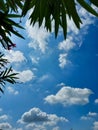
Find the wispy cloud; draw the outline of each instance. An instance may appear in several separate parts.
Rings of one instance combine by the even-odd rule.
[[[7,86],[7,90],[9,94],[18,95],[20,93],[18,91],[13,88],[9,86],[8,88]]]
[[[36,49],[42,51],[40,52],[45,53],[45,50],[46,52],[48,42],[47,41],[50,35],[50,33],[46,31],[46,30],[43,25],[42,27],[41,25],[40,29],[38,23],[37,23],[33,26],[30,25],[30,20],[27,20],[25,26],[26,24],[26,30],[29,38],[30,37],[31,38],[31,42],[28,44],[29,46],[30,47],[36,50]]]
[[[84,105],[88,103],[89,103],[89,96],[93,93],[90,89],[84,88],[85,89],[79,88],[75,88],[68,86],[64,86],[66,87],[62,87],[55,95],[51,95],[47,96],[44,100],[46,100],[44,101],[51,104],[55,104],[59,103],[65,106],[70,105]]]
[[[39,83],[44,81],[47,80],[51,79],[51,75],[47,74],[43,75],[38,79],[38,81]]]
[[[60,68],[62,68],[63,69],[68,62],[69,64],[69,61],[67,59],[67,53],[64,53],[59,55],[59,59],[57,60],[59,60],[59,64]]]
[[[86,115],[81,117],[80,119],[83,120],[90,120],[98,116],[98,113],[94,112],[90,112]]]
[[[38,57],[30,56],[32,63],[33,64],[38,64],[40,59],[40,57]]]
[[[98,104],[98,99],[95,99],[95,104]]]

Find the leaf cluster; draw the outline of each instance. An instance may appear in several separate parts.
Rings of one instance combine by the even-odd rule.
[[[51,32],[52,30],[52,23],[54,20],[54,27],[55,37],[59,36],[58,35],[59,30],[60,26],[63,30],[64,37],[66,40],[67,31],[68,25],[67,27],[68,22],[67,20],[67,16],[73,21],[78,29],[80,29],[80,26],[82,23],[81,19],[78,13],[77,6],[78,5],[79,5],[85,9],[90,13],[98,17],[98,13],[91,7],[91,4],[94,4],[97,8],[98,6],[98,0],[88,0],[90,1],[84,0],[0,0],[0,41],[3,46],[5,49],[9,49],[9,45],[10,47],[13,43],[11,40],[11,35],[14,34],[19,37],[23,38],[23,36],[14,28],[19,28],[23,29],[23,27],[19,25],[21,24],[15,22],[13,19],[14,18],[20,18],[26,16],[26,15],[31,8],[32,10],[32,11],[29,17],[30,21],[31,21],[30,24],[33,25],[37,22],[39,23],[39,28],[44,22],[44,27],[49,31]]]
[[[78,4],[88,11],[90,13],[98,17],[98,13],[91,7],[91,3],[98,7],[98,1],[96,0],[90,0],[90,3],[85,0],[25,0],[22,11],[22,16],[25,16],[30,9],[33,9],[31,14],[29,18],[31,20],[31,24],[34,25],[37,21],[39,24],[39,28],[42,24],[44,20],[45,21],[44,25],[47,30],[51,32],[52,28],[52,21],[54,21],[54,25],[55,37],[57,37],[59,29],[60,25],[61,26],[63,30],[64,37],[66,40],[67,28],[67,16],[74,21],[75,24],[78,29],[80,29],[80,26],[82,22],[80,17],[78,13],[77,7],[77,3]]]
[[[18,14],[19,7],[20,9],[22,8],[22,4],[21,1],[13,0],[5,0],[7,1],[3,0],[0,0],[0,41],[2,45],[5,49],[9,49],[10,46],[14,44],[13,43],[11,39],[11,35],[13,34],[19,37],[23,38],[23,37],[16,29],[16,28],[20,28],[23,29],[23,27],[18,24],[20,23],[13,22],[15,21],[11,19],[15,18],[19,18],[22,16]]]
[[[4,59],[4,54],[0,53],[0,92],[4,93],[4,88],[7,82],[13,84],[17,83],[16,82],[16,79],[18,79],[17,74],[19,73],[14,73],[12,69],[12,67],[8,68],[6,67],[8,62],[8,61],[5,57]]]

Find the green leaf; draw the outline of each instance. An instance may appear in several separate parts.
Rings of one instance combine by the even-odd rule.
[[[4,10],[2,11],[6,12],[6,3],[5,5],[4,0],[0,0],[0,10]]]
[[[0,86],[0,90],[4,95],[4,92],[2,88]]]
[[[66,8],[66,12],[68,13],[70,20],[72,18],[74,22],[78,29],[79,28],[80,30],[80,23],[82,23],[80,18],[77,12],[74,0],[67,0],[66,2],[63,0],[62,0],[64,4]],[[64,3],[64,2],[65,2],[66,3]]]
[[[30,8],[31,0],[25,0],[22,11],[22,16],[25,16],[28,11]]]
[[[61,11],[62,9],[62,14],[61,19],[62,17],[61,24],[61,25],[63,29],[64,37],[66,40],[67,30],[67,25],[66,12],[64,6],[62,4]]]
[[[18,14],[7,14],[7,17],[10,18],[20,18],[22,16]]]
[[[98,13],[87,3],[83,0],[77,0],[79,4],[89,12],[94,15],[98,17]],[[96,0],[96,1],[97,1],[98,0]]]
[[[53,17],[55,21],[55,37],[57,37],[60,23],[60,5],[59,1],[56,1],[54,4]]]
[[[94,4],[94,5],[98,7],[98,0],[90,0],[90,2]]]

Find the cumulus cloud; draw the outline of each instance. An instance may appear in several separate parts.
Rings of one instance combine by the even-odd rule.
[[[27,59],[25,58],[23,53],[21,51],[17,51],[9,50],[11,51],[7,51],[7,53],[5,57],[10,61],[8,62],[12,62],[10,63],[15,62],[22,62]]]
[[[69,37],[65,40],[61,42],[60,42],[58,46],[59,50],[63,50],[68,51],[74,48],[75,47],[75,43],[71,40],[73,40],[71,36]]]
[[[8,116],[7,115],[3,115],[1,116],[0,117],[0,121],[3,121],[8,119]]]
[[[38,108],[34,108],[30,109],[27,113],[26,111],[22,116],[20,120],[17,121],[20,123],[26,123],[31,127],[32,126],[33,128],[36,124],[36,122],[38,126],[38,122],[40,126],[40,122],[44,128],[44,126],[53,126],[57,124],[59,122],[68,122],[68,120],[64,117],[58,117],[57,115],[53,114],[47,114],[47,113],[42,111]]]
[[[0,128],[4,130],[9,130],[13,127],[8,123],[6,122],[4,123],[0,123]]]
[[[93,123],[94,127],[93,128],[94,130],[98,130],[98,121],[96,121]]]
[[[30,25],[30,20],[27,20],[26,23],[26,30],[28,35],[31,39],[31,43],[30,41],[29,46],[30,47],[36,50],[37,49],[38,50],[39,49],[42,53],[46,53],[45,52],[47,48],[47,43],[48,45],[47,41],[50,35],[50,33],[46,31],[46,30],[43,25],[42,27],[41,25],[40,29],[38,23],[37,23],[33,26]]]
[[[19,73],[18,76],[19,80],[18,78],[19,81],[24,83],[29,81],[35,78],[35,77],[34,73],[30,70],[25,70],[23,71],[19,72],[21,71],[16,72]]]
[[[55,95],[51,95],[47,96],[44,100],[46,100],[44,101],[51,104],[55,104],[60,103],[65,106],[70,105],[84,105],[88,103],[89,103],[89,97],[93,92],[89,89],[85,88],[81,89],[83,88],[75,88],[68,86],[64,86],[66,87],[62,87]]]
[[[14,95],[18,95],[20,93],[13,88],[9,86],[10,87],[7,87],[8,94],[9,93]]]

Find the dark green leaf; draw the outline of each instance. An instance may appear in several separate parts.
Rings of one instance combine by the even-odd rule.
[[[87,3],[83,0],[77,0],[79,4],[89,12],[94,15],[98,17],[98,13]]]

